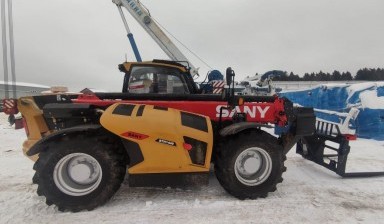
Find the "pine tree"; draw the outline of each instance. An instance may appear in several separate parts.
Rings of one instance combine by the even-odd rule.
[[[335,70],[332,74],[332,80],[336,81],[340,81],[342,77],[339,71]]]
[[[345,81],[352,80],[353,80],[353,78],[350,72],[346,71],[348,72],[343,72],[341,76],[341,80]]]

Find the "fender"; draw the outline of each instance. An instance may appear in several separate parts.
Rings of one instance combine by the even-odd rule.
[[[240,123],[235,123],[224,128],[220,131],[220,135],[223,137],[225,137],[231,135],[236,134],[244,130],[249,129],[256,129],[261,127],[272,128],[274,127],[269,125],[257,123],[251,122],[238,122]]]
[[[84,132],[93,131],[97,131],[97,130],[102,128],[102,126],[100,125],[84,125],[82,126],[78,126],[57,131],[41,139],[32,146],[26,153],[28,156],[32,156],[37,154],[41,152],[46,148],[47,144],[53,141],[55,141],[59,139],[64,136]]]

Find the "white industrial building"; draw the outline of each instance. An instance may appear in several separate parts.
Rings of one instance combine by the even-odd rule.
[[[44,91],[50,90],[50,88],[51,87],[42,85],[29,83],[20,82],[16,82],[16,98],[23,97],[21,96],[26,96],[39,95]],[[6,90],[5,83],[4,81],[0,81],[0,99],[4,99],[6,96]],[[9,98],[13,98],[13,87],[11,82],[8,82],[8,94]]]

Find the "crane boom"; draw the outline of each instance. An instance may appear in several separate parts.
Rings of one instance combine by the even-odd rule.
[[[116,4],[119,9],[120,14],[122,18],[128,33],[130,36],[130,31],[128,27],[123,14],[120,7],[124,7],[136,20],[160,47],[167,55],[172,61],[188,62],[190,67],[190,71],[193,76],[198,75],[198,69],[194,67],[190,61],[186,57],[171,40],[164,32],[159,26],[152,18],[149,12],[139,1],[135,0],[112,0],[112,2]],[[133,45],[132,46],[136,56],[135,48]],[[130,40],[132,45],[132,42],[131,36]]]

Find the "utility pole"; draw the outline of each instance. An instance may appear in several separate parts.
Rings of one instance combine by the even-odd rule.
[[[10,62],[12,82],[12,90],[13,96],[12,94],[13,99],[17,99],[16,92],[16,82],[15,63],[14,46],[13,25],[12,2],[12,0],[1,0],[1,14],[2,34],[3,62],[4,74],[5,94],[5,98],[8,99],[10,90],[8,84],[9,80],[9,76],[8,74],[9,70],[8,57],[10,58]],[[7,37],[9,37],[9,56],[8,53],[8,44]],[[7,4],[8,8],[6,8],[6,2]],[[8,20],[8,27],[7,24],[7,18]],[[8,15],[8,19],[7,16],[5,16]]]

